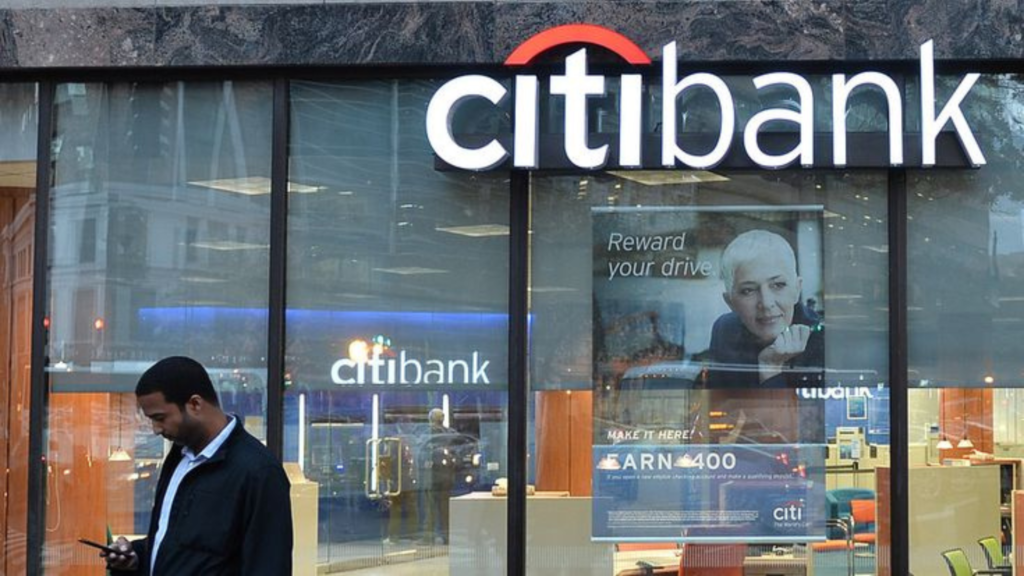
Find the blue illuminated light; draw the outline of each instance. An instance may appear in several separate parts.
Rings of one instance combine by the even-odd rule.
[[[344,311],[287,309],[285,321],[311,328],[336,326],[340,323],[354,327],[365,326],[379,332],[381,326],[388,324],[419,327],[442,326],[449,328],[467,328],[474,327],[507,328],[508,315],[504,313],[478,312],[383,311]],[[267,322],[269,310],[261,308],[194,307],[151,307],[138,309],[139,322],[200,325],[218,322]]]

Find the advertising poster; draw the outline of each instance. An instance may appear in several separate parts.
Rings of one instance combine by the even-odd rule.
[[[594,501],[592,535],[595,540],[794,542],[825,539],[825,428],[823,400],[796,392],[824,385],[824,331],[822,236],[824,212],[821,206],[779,207],[618,207],[593,209],[594,397]]]

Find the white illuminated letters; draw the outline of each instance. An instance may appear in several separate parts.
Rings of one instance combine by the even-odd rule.
[[[890,166],[901,166],[903,162],[903,127],[902,102],[897,84],[889,77],[877,72],[865,72],[856,75],[848,81],[844,74],[833,75],[833,157],[835,166],[841,168],[847,165],[847,104],[850,94],[858,87],[872,85],[882,90],[887,100],[890,161]]]
[[[730,146],[735,124],[735,114],[732,96],[726,84],[717,76],[705,73],[691,74],[676,84],[677,71],[676,42],[664,46],[663,59],[662,164],[666,167],[675,167],[677,159],[687,166],[696,169],[705,169],[714,167],[724,159]],[[676,136],[677,117],[676,106],[679,95],[687,89],[702,86],[713,91],[719,102],[721,117],[721,123],[718,141],[712,151],[704,155],[692,155],[679,148]]]
[[[516,76],[515,127],[514,158],[514,166],[521,168],[538,168],[538,152],[537,148],[538,126],[538,96],[539,86],[537,76]]]
[[[603,167],[607,157],[608,145],[603,145],[595,149],[588,148],[588,127],[587,100],[589,96],[596,96],[605,94],[605,76],[587,74],[587,49],[581,49],[566,59],[566,74],[561,76],[552,76],[550,90],[552,94],[565,95],[565,151],[570,161],[579,168],[592,169]]]
[[[468,170],[487,170],[495,167],[505,160],[508,154],[504,147],[494,139],[478,150],[465,148],[456,143],[453,136],[451,123],[456,107],[461,101],[473,97],[482,97],[497,105],[505,96],[507,91],[500,83],[489,77],[477,75],[470,75],[457,78],[443,85],[432,98],[427,110],[426,125],[428,139],[435,152],[446,162],[456,167]]]
[[[986,161],[960,108],[961,103],[980,76],[976,73],[968,74],[960,83],[938,116],[935,116],[935,87],[933,49],[933,42],[930,40],[921,46],[920,64],[921,72],[921,96],[922,112],[921,116],[922,130],[922,164],[926,167],[934,166],[936,162],[935,140],[947,122],[952,121],[957,136],[972,166],[977,167],[984,165]]]
[[[455,359],[444,360],[436,359],[422,360],[409,357],[403,349],[396,357],[384,358],[377,354],[362,361],[345,358],[336,361],[330,370],[332,382],[339,385],[487,385],[491,383],[487,372],[490,361],[482,359],[480,353],[474,350],[467,360]]]
[[[754,115],[744,129],[744,146],[749,157],[759,166],[767,168],[782,168],[787,166],[799,157],[802,166],[809,167],[813,165],[813,94],[809,83],[803,78],[795,74],[785,73],[775,73],[759,76],[753,79],[755,87],[759,90],[767,86],[780,85],[787,85],[794,88],[799,98],[799,111],[783,109],[771,109],[762,111]],[[799,144],[791,151],[780,155],[771,155],[762,151],[758,142],[758,132],[763,125],[774,121],[786,121],[796,123],[800,128]]]
[[[698,71],[679,79],[677,45],[673,42],[664,46],[662,56],[660,144],[660,165],[664,168],[711,169],[726,160],[736,137],[737,121],[733,95],[721,77]],[[808,79],[794,73],[774,72],[752,78],[755,91],[777,86],[793,92],[794,106],[758,110],[741,129],[742,137],[737,142],[756,167],[779,169],[798,163],[805,168],[815,166],[814,125],[815,97]],[[439,89],[428,106],[426,127],[429,141],[440,159],[454,167],[469,170],[490,170],[508,160],[509,153],[496,137],[480,148],[468,148],[457,143],[452,130],[452,117],[460,103],[471,98],[484,98],[498,106],[508,91],[496,80],[478,74],[453,79]],[[549,163],[563,167],[565,160],[577,169],[594,170],[605,167],[611,154],[609,143],[591,148],[588,103],[590,97],[606,95],[606,76],[588,73],[587,49],[580,49],[565,59],[565,73],[549,77],[550,94],[564,98],[564,159]],[[933,46],[931,41],[922,44],[920,61],[922,166],[936,165],[936,140],[950,122],[971,166],[982,166],[987,162],[960,107],[980,75],[967,74],[937,115],[936,110]],[[888,110],[888,163],[892,166],[904,166],[904,110],[900,89],[892,78],[879,72],[861,72],[849,78],[843,74],[832,75],[832,165],[840,169],[848,165],[847,104],[856,90],[879,89],[885,97]],[[540,79],[533,75],[516,75],[515,90],[512,165],[517,168],[544,168],[545,161],[539,150]],[[619,82],[617,167],[643,168],[645,82],[641,74],[623,74]],[[713,149],[703,154],[685,151],[680,143],[679,122],[688,112],[680,102],[686,90],[710,91],[717,98],[720,120]],[[766,136],[776,123],[794,123],[799,131]],[[764,149],[771,137],[780,138],[788,150]],[[649,142],[657,142],[657,136],[648,133]]]
[[[621,81],[620,131],[619,150],[619,165],[628,168],[636,168],[641,166],[642,110],[642,75],[622,75]]]

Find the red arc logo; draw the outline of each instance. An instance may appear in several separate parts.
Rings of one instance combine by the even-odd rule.
[[[504,62],[507,66],[526,66],[542,53],[554,47],[576,43],[585,43],[602,47],[618,55],[628,62],[635,65],[651,65],[651,59],[641,48],[628,38],[617,32],[601,26],[589,24],[567,24],[548,29],[533,36],[517,47]]]

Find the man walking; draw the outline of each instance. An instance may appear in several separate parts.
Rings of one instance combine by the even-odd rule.
[[[440,538],[443,544],[447,545],[449,537],[449,501],[455,482],[455,476],[458,456],[453,448],[458,437],[458,433],[444,425],[444,411],[433,407],[428,414],[430,428],[423,452],[423,460],[427,479],[425,499],[426,509],[426,524],[424,538],[431,544],[435,543],[435,535]]]
[[[195,574],[233,576],[289,576],[292,572],[292,523],[289,494],[289,483],[281,465],[261,442],[244,430],[238,417],[223,413],[208,373],[197,361],[184,357],[169,357],[159,361],[142,375],[135,389],[138,404],[152,424],[153,432],[175,443],[161,470],[147,538],[130,542],[122,537],[114,544],[121,554],[103,554],[113,575],[184,576]]]

